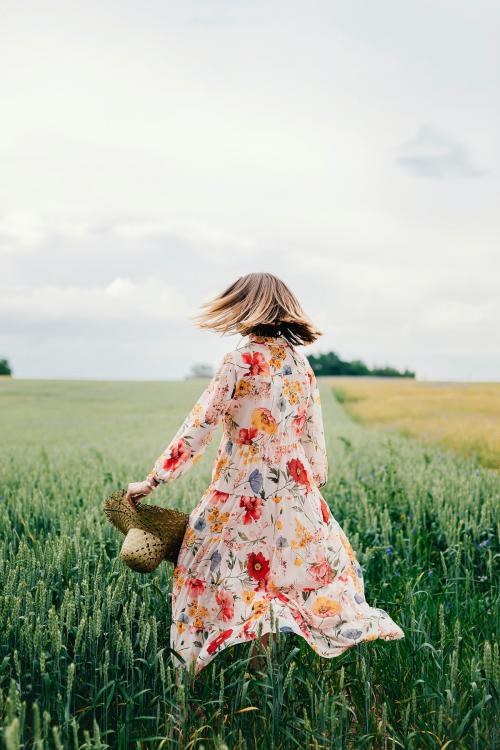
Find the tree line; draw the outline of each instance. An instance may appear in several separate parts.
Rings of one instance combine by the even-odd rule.
[[[7,359],[3,358],[0,358],[0,375],[12,375],[12,371]]]
[[[331,351],[330,352],[308,355],[308,359],[315,374],[319,376],[367,376],[386,377],[415,378],[415,372],[406,369],[402,371],[388,365],[381,367],[370,368],[361,360],[351,360],[353,361],[342,360],[335,352]]]

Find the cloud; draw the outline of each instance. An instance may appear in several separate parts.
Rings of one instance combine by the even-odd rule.
[[[438,179],[459,177],[470,178],[484,177],[488,171],[476,166],[467,146],[455,141],[450,137],[436,130],[431,125],[422,125],[412,140],[402,146],[396,160],[397,164],[411,175]]]
[[[0,297],[0,314],[5,322],[9,316],[17,321],[36,320],[66,321],[69,319],[96,320],[100,321],[138,319],[145,321],[155,321],[183,319],[193,313],[182,292],[162,280],[150,278],[138,283],[127,278],[118,277],[105,286],[67,286],[61,287],[48,285],[33,287],[18,285],[5,288]]]
[[[455,332],[467,328],[477,329],[481,325],[487,326],[494,320],[498,319],[499,309],[498,303],[494,300],[484,304],[454,301],[438,302],[430,305],[422,314],[420,322],[429,329]]]

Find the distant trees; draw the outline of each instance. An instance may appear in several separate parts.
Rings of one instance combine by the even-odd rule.
[[[211,378],[214,373],[213,367],[210,364],[199,363],[192,366],[187,378]]]
[[[7,359],[3,358],[0,358],[0,375],[12,375],[12,371]]]
[[[394,377],[415,378],[415,372],[408,370],[400,371],[390,366],[370,368],[361,360],[344,361],[335,352],[331,351],[326,353],[321,353],[317,355],[308,355],[308,359],[315,374],[319,376],[324,375],[332,376],[336,375],[351,376],[365,376]]]

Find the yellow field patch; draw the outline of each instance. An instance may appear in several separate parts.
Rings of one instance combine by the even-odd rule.
[[[474,456],[486,467],[500,469],[500,383],[419,382],[408,379],[385,379],[337,377],[329,379],[336,396],[350,415],[365,424],[381,429],[392,430],[433,443],[438,443],[463,455]]]

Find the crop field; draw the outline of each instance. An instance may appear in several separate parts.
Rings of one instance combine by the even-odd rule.
[[[248,672],[248,643],[224,651],[194,681],[175,685],[168,638],[172,567],[164,563],[152,576],[135,575],[116,559],[121,540],[102,514],[102,499],[113,490],[144,477],[204,387],[203,381],[163,382],[22,381],[0,378],[0,747],[33,749],[148,748],[215,750],[393,749],[492,750],[500,744],[496,724],[500,662],[498,639],[498,538],[499,474],[470,459],[400,435],[370,430],[349,416],[334,395],[330,380],[320,384],[329,452],[330,478],[322,493],[354,546],[364,571],[367,601],[388,611],[405,632],[404,640],[361,644],[332,660],[320,659],[300,637],[281,634],[272,641],[265,674]],[[155,493],[151,502],[190,510],[198,501],[209,480],[217,437],[193,470]]]
[[[500,469],[500,383],[462,383],[420,382],[408,379],[358,378],[339,377],[332,380],[334,391],[350,415],[362,423],[379,429],[390,430],[449,448],[462,455],[474,457],[485,467]]]

